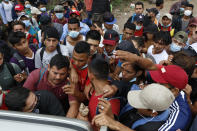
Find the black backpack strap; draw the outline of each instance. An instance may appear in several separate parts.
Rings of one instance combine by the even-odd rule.
[[[16,74],[16,73],[12,64],[10,63],[5,63],[8,69],[12,76],[15,76]]]
[[[61,54],[62,55],[60,47],[60,45],[58,44],[56,49],[57,49],[58,54]]]
[[[13,55],[13,57],[17,59],[18,62],[20,67],[22,68],[20,69],[24,69],[25,67],[25,62],[24,61],[19,54],[15,52]]]
[[[41,50],[40,55],[41,62],[42,62],[45,49],[45,48],[44,46]]]

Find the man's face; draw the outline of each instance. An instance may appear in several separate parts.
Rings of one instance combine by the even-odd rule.
[[[113,28],[113,24],[109,24],[111,25],[104,23],[105,28],[109,30]]]
[[[32,112],[37,103],[37,96],[32,92],[30,92],[28,98],[27,98],[25,107],[23,108],[23,112]]]
[[[130,40],[133,35],[134,37],[134,33],[135,31],[128,28],[125,28],[123,31],[123,36],[125,39],[126,40]]]
[[[186,44],[184,43],[179,42],[179,41],[174,38],[171,40],[177,45],[183,47],[181,48],[185,47]]]
[[[90,46],[90,55],[94,55],[96,52],[99,46],[100,42],[101,41],[90,39],[88,39],[87,42]]]
[[[50,67],[50,65],[48,69],[49,73],[48,76],[48,80],[51,84],[56,85],[60,84],[65,81],[68,74],[68,69],[66,67],[59,69],[55,66]]]
[[[68,30],[71,31],[75,31],[79,32],[80,30],[80,26],[79,28],[78,24],[68,24]]]
[[[122,67],[122,77],[124,81],[128,81],[128,82],[134,78],[136,74],[136,72],[133,68],[132,65],[128,64]]]
[[[146,33],[147,38],[148,40],[152,40],[154,36],[154,34],[150,33]]]
[[[14,32],[18,32],[19,31],[24,33],[25,31],[24,27],[21,25],[14,25],[13,30]]]
[[[24,38],[22,38],[21,41],[13,46],[20,54],[26,54],[26,51],[27,53],[29,46],[28,48],[28,43],[26,39]]]
[[[193,43],[197,42],[197,28],[193,31],[192,38]]]
[[[185,7],[185,10],[188,10],[193,11],[192,7]]]
[[[0,67],[3,63],[3,55],[4,54],[0,53]]]
[[[55,38],[46,38],[44,42],[44,43],[46,47],[46,49],[48,52],[52,52],[56,50],[57,46],[59,41]]]
[[[197,26],[195,25],[190,25],[188,26],[189,32],[191,32],[195,31],[195,30]]]
[[[156,42],[154,42],[154,46],[153,50],[154,54],[158,54],[162,52],[165,48],[165,45],[160,41]]]
[[[162,19],[162,22],[164,26],[166,26],[170,24],[171,22],[171,21],[168,17],[164,16]]]
[[[78,69],[80,69],[87,64],[88,60],[88,54],[84,53],[78,53],[74,51],[76,50],[73,50],[73,56],[72,57],[73,63],[76,67],[77,66]]]
[[[136,5],[135,8],[135,13],[138,14],[142,14],[144,9],[143,9],[142,5]]]
[[[156,17],[155,13],[151,12],[149,14],[150,18],[151,16],[151,21],[154,22]]]
[[[112,46],[114,45],[112,45],[104,44],[104,47],[107,53],[110,54],[111,54],[114,49],[115,51],[116,45]]]

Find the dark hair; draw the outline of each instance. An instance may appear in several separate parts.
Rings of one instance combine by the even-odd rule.
[[[136,43],[138,44],[138,47],[143,47],[144,45],[144,38],[142,37],[136,37],[134,36],[130,39],[137,42]]]
[[[5,96],[5,103],[9,110],[18,111],[23,111],[23,109],[26,105],[26,101],[29,96],[30,92],[31,91],[26,88],[22,87],[16,87],[12,89],[11,89],[9,93]]]
[[[160,31],[154,35],[153,40],[155,42],[157,42],[162,41],[160,43],[164,45],[168,45],[172,43],[172,39],[170,35],[170,32],[164,31]]]
[[[96,55],[91,61],[88,66],[89,69],[91,73],[93,73],[96,78],[100,80],[107,80],[109,75],[109,70],[110,70],[108,62],[100,55]]]
[[[89,55],[90,53],[90,46],[87,42],[83,41],[78,42],[75,46],[74,49],[74,51],[77,53],[85,53]]]
[[[48,38],[55,38],[59,41],[60,38],[59,33],[55,27],[47,26],[44,31],[44,40]]]
[[[134,23],[128,22],[124,24],[124,29],[129,28],[127,29],[134,30],[135,32],[136,28],[136,25]]]
[[[26,37],[25,33],[18,31],[20,32],[11,32],[8,39],[9,41],[13,46],[21,41],[22,38],[26,39]]]
[[[17,25],[21,25],[25,30],[25,24],[23,22],[19,21],[15,21],[14,23],[13,21],[12,28],[13,30],[14,28],[14,26]]]
[[[80,27],[80,23],[78,19],[76,18],[71,18],[68,20],[68,24],[78,24],[79,28]]]
[[[43,1],[41,1],[37,4],[40,6],[41,5],[45,5],[46,7],[47,3]]]
[[[96,41],[101,41],[101,33],[100,35],[99,31],[95,30],[91,30],[87,32],[86,37],[86,41],[89,39],[98,40]]]
[[[188,3],[184,6],[188,7],[192,7],[193,10],[194,6],[195,5]]]
[[[165,2],[162,0],[156,0],[156,6],[159,6]]]
[[[139,1],[135,3],[135,7],[138,5],[142,5],[142,8],[144,8],[144,6],[143,2],[142,2]]]
[[[60,54],[56,54],[56,55],[52,57],[49,64],[50,64],[50,67],[56,66],[58,70],[64,68],[65,68],[69,69],[70,63],[68,58],[67,57]]]
[[[196,61],[195,57],[188,56],[184,51],[180,51],[176,53],[175,52],[173,56],[174,56],[172,60],[172,64],[179,66],[183,69],[185,70],[185,72],[189,75],[187,76],[191,76],[192,75],[195,68],[195,65]]]
[[[0,54],[1,52],[4,56],[4,62],[9,62],[13,54],[13,51],[11,47],[4,41],[0,40]]]

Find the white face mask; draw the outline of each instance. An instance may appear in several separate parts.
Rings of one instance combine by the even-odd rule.
[[[192,13],[192,11],[190,10],[185,10],[184,13],[185,16],[190,16]]]

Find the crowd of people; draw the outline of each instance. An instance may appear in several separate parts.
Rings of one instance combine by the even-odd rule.
[[[86,121],[90,123],[95,131],[99,130],[101,126],[107,126],[110,130],[123,131],[197,131],[197,18],[193,13],[194,5],[187,0],[181,0],[173,4],[169,12],[160,13],[164,7],[164,0],[156,0],[156,3],[152,5],[152,8],[145,8],[142,1],[136,1],[134,8],[134,12],[124,25],[122,32],[116,23],[116,19],[112,12],[112,8],[110,0],[60,0],[54,8],[47,6],[48,0],[3,0],[0,4],[0,109],[24,112],[53,115],[77,119]]]

